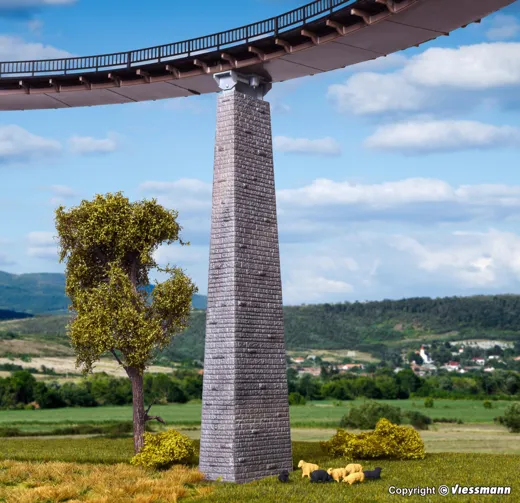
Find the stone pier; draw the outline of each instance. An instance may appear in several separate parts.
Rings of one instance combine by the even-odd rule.
[[[208,479],[241,483],[292,470],[292,453],[290,432],[279,250],[273,163],[270,105],[263,98],[271,86],[255,76],[244,76],[231,71],[214,75],[222,90],[218,98],[212,209],[208,295],[206,330],[200,459],[200,469]]]

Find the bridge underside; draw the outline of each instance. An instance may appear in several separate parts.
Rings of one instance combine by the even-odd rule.
[[[257,74],[274,83],[329,71],[384,56],[429,41],[482,18],[514,2],[516,0],[402,0],[394,3],[394,13],[380,0],[359,0],[355,3],[297,29],[280,34],[280,38],[268,37],[220,50],[162,62],[94,72],[70,73],[63,75],[27,76],[21,75],[0,79],[0,110],[50,109],[125,103],[191,96],[220,91],[212,74],[235,69],[244,74]],[[369,17],[352,14],[352,7],[358,7]]]

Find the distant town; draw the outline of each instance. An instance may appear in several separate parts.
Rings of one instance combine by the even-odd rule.
[[[441,371],[455,372],[461,374],[476,371],[493,372],[497,369],[515,370],[520,362],[520,356],[515,349],[515,344],[511,342],[482,339],[484,340],[469,340],[427,344],[420,345],[420,349],[404,351],[402,353],[402,365],[391,365],[391,362],[386,362],[388,366],[392,366],[395,373],[405,369],[409,368],[418,376],[422,377],[435,374]],[[356,358],[358,355],[358,351],[349,351],[341,363],[328,361],[320,356],[312,354],[287,357],[288,367],[296,370],[299,375],[308,374],[319,376],[324,366],[333,371],[340,374],[352,372],[358,375],[369,375],[376,371],[377,364],[373,362],[368,363]]]

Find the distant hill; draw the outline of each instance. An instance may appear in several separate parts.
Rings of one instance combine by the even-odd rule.
[[[0,309],[0,321],[5,320],[10,320],[23,319],[33,317],[33,315],[26,313],[22,313],[14,311],[8,310],[4,310]]]
[[[433,299],[429,298],[417,298],[360,303],[327,304],[284,307],[285,334],[287,349],[291,351],[334,350],[348,349],[368,352],[379,358],[384,358],[392,351],[397,351],[403,348],[418,347],[423,341],[465,339],[478,337],[516,341],[520,341],[520,295],[501,295],[496,296],[454,297]],[[168,361],[179,361],[185,359],[203,359],[204,350],[206,311],[196,310],[191,313],[189,328],[175,338],[161,356]],[[39,316],[26,319],[0,322],[0,331],[8,331],[18,334],[23,338],[22,334],[37,334],[41,340],[65,340],[65,326],[69,318],[68,316]]]
[[[69,299],[65,294],[65,275],[61,273],[33,273],[16,275],[0,271],[0,310],[7,310],[30,314],[68,314]],[[201,295],[194,295],[192,301],[193,307],[199,309],[206,309],[206,297]],[[149,291],[153,290],[153,285],[149,285]]]

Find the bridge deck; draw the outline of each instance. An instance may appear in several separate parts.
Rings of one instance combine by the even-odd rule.
[[[213,78],[214,73],[234,69],[246,73],[257,73],[273,83],[329,71],[384,56],[429,41],[482,18],[514,2],[514,0],[321,0],[285,14],[247,27],[186,42],[118,54],[38,62],[14,62],[0,63],[0,110],[48,109],[115,104],[180,97],[217,92],[219,88]],[[249,37],[250,31],[262,25],[275,28],[269,36]],[[242,37],[244,42],[222,48],[220,41],[226,42],[232,34],[235,39]],[[216,39],[213,46],[197,51],[189,50],[202,40],[209,47],[208,40]],[[291,16],[288,29],[279,32],[276,24]],[[166,49],[175,54],[180,50],[186,53],[163,58]],[[305,13],[321,13],[308,22]],[[333,7],[324,12],[323,5]]]

